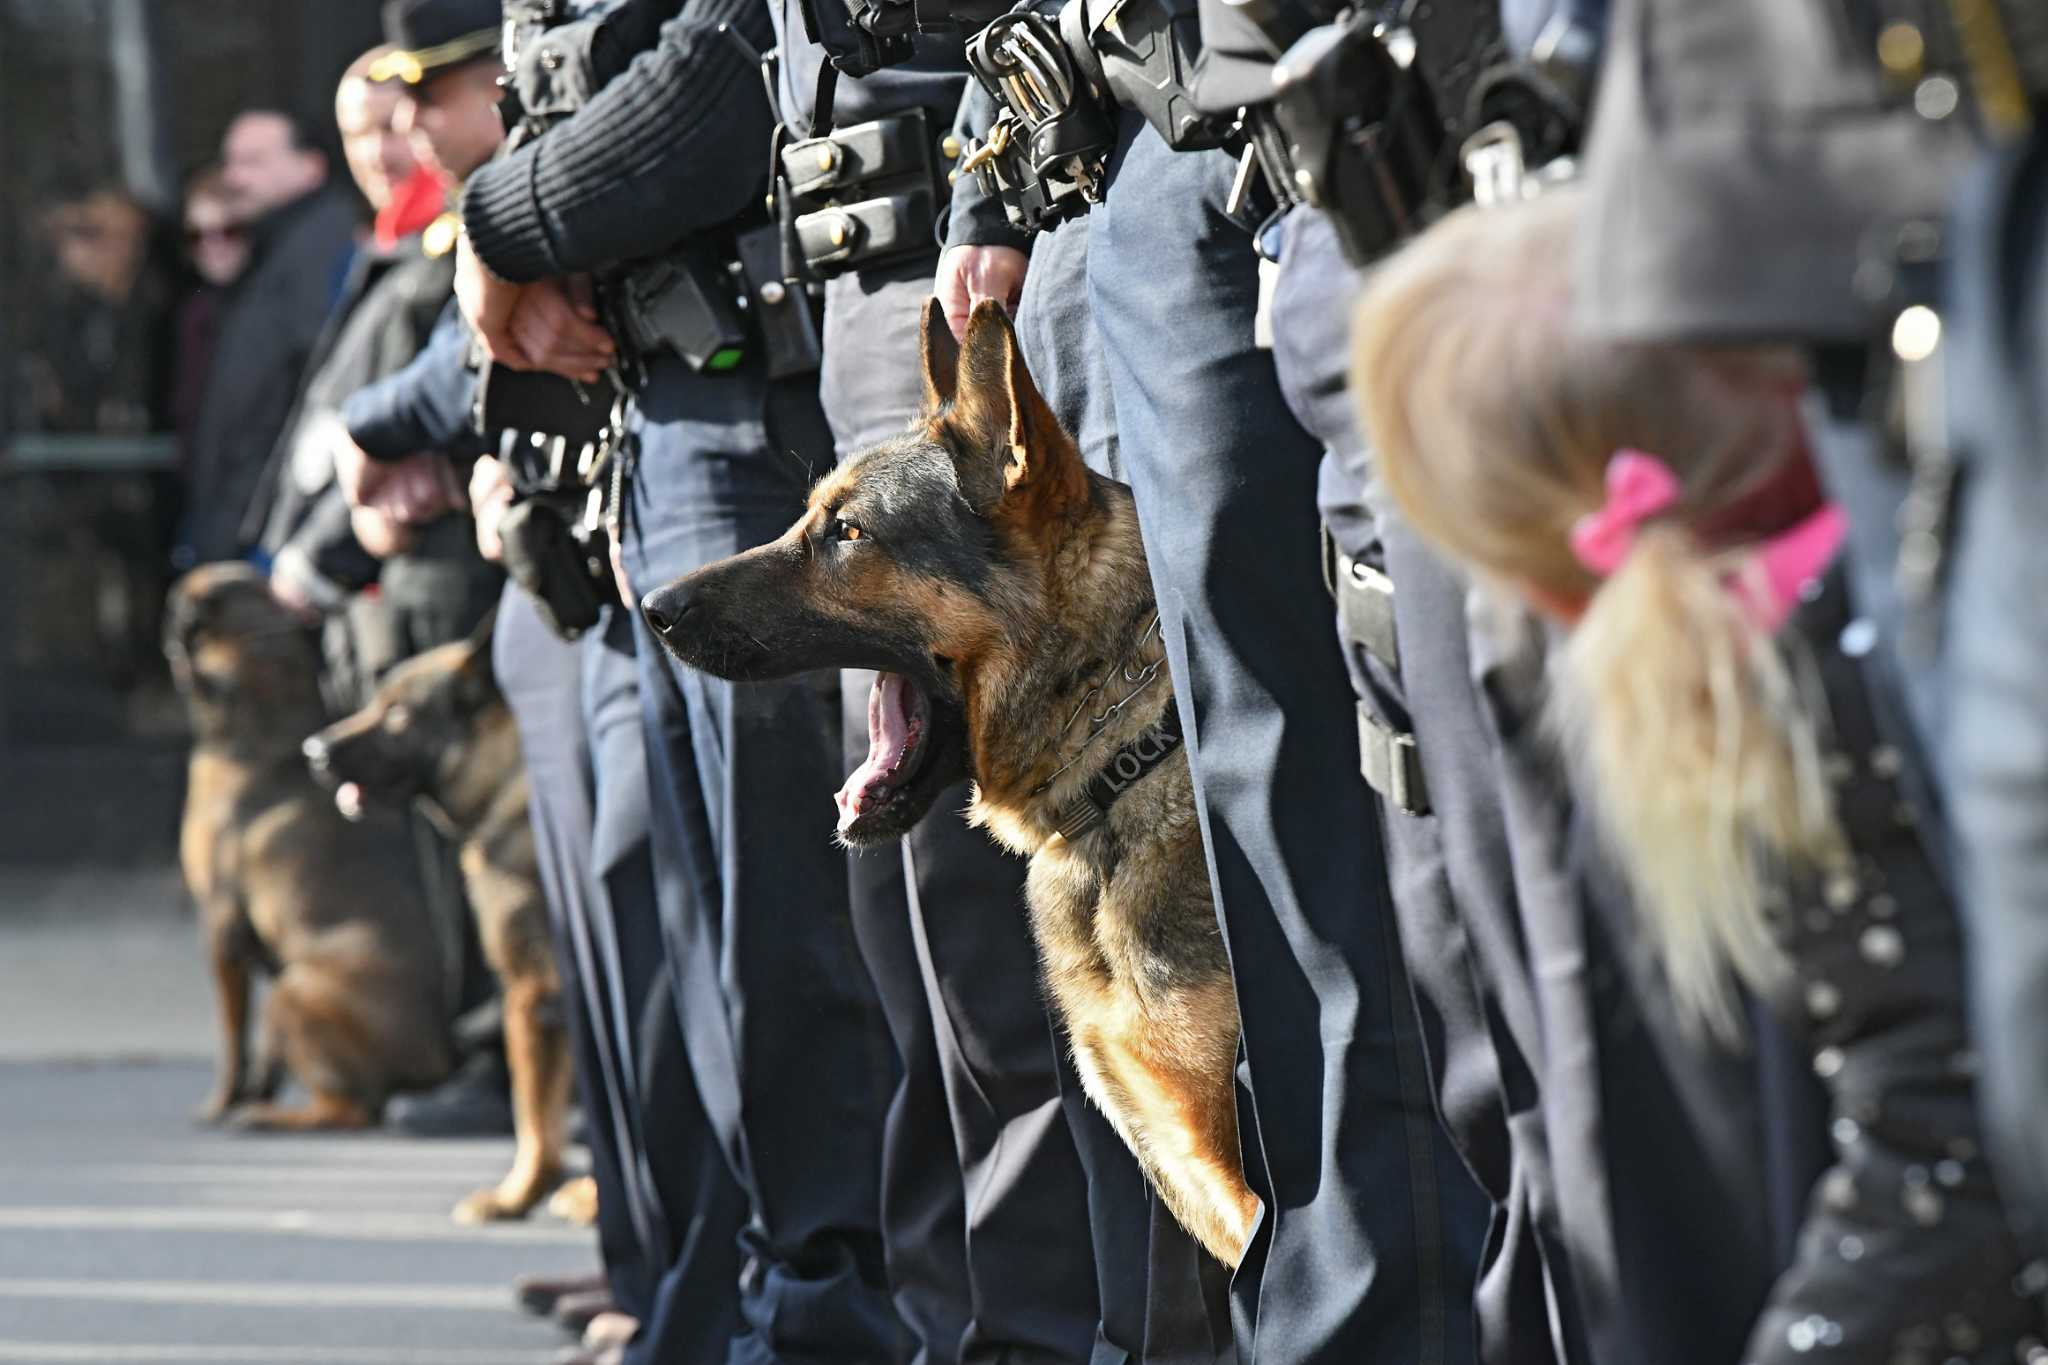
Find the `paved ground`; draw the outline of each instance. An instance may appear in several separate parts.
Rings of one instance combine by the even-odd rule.
[[[384,1136],[255,1137],[194,1128],[188,1117],[208,1083],[212,1017],[192,922],[167,871],[37,873],[0,869],[0,1362],[72,1363],[185,1362],[232,1365],[535,1365],[567,1344],[552,1326],[521,1318],[511,1308],[507,1285],[520,1272],[574,1273],[595,1265],[590,1234],[549,1219],[482,1229],[457,1228],[445,1215],[457,1198],[503,1171],[510,1142],[416,1142]]]

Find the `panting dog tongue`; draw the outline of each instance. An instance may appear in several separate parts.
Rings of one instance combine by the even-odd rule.
[[[869,698],[870,749],[867,758],[848,778],[834,798],[839,811],[839,825],[842,830],[861,814],[863,805],[874,788],[888,786],[896,776],[917,736],[913,694],[907,681],[902,675],[884,672],[878,674]]]

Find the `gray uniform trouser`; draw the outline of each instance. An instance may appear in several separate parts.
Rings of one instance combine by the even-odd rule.
[[[1446,1358],[1449,1314],[1462,1313],[1456,1265],[1481,1232],[1454,1227],[1437,1175],[1455,1155],[1434,1115],[1411,992],[1399,950],[1371,792],[1360,775],[1354,707],[1322,583],[1315,479],[1323,448],[1290,417],[1268,355],[1255,349],[1256,267],[1248,228],[1223,212],[1235,164],[1223,153],[1175,154],[1136,116],[1126,115],[1107,194],[1090,227],[1088,282],[1113,384],[1122,460],[1135,494],[1188,746],[1211,880],[1237,987],[1243,1032],[1240,1117],[1248,1176],[1265,1210],[1231,1290],[1238,1352],[1247,1365],[1302,1361],[1438,1362]]]
[[[2041,444],[2048,413],[2048,287],[2042,282],[2048,239],[2041,212],[2042,174],[2048,143],[2037,134],[2032,147],[1990,161],[1968,185],[1958,217],[1956,282],[1949,312],[1949,413],[1965,468],[1946,627],[1950,733],[1942,748],[1966,888],[1961,907],[1970,938],[1973,1008],[1987,1075],[1981,1089],[2002,1178],[2032,1221],[2036,1244],[2048,1226],[2048,1018],[2048,739],[2048,467]]]

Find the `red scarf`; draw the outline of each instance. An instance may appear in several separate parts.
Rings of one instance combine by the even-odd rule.
[[[376,214],[373,225],[373,238],[378,249],[388,251],[404,238],[421,231],[438,217],[447,206],[448,184],[439,173],[421,165],[407,178],[395,186],[390,201]]]

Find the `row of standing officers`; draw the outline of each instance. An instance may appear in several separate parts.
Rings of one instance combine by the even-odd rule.
[[[732,685],[678,666],[635,612],[614,606],[573,642],[509,587],[496,626],[496,670],[522,730],[547,886],[570,976],[612,1292],[642,1326],[628,1360],[1734,1362],[1799,1235],[1805,1194],[1825,1164],[1827,1105],[1798,1046],[1759,1015],[1751,1050],[1707,1060],[1656,1002],[1656,975],[1574,838],[1555,780],[1515,742],[1527,661],[1471,657],[1462,584],[1380,505],[1343,381],[1356,245],[1330,215],[1246,193],[1251,157],[1175,148],[1139,107],[1111,114],[1089,210],[1028,234],[982,175],[947,176],[991,119],[958,33],[922,32],[859,80],[837,78],[847,15],[791,0],[393,0],[385,21],[414,104],[472,114],[510,58],[527,125],[510,146],[466,169],[453,288],[496,359],[602,386],[623,366],[637,382],[608,441],[633,454],[609,521],[624,600],[785,530],[817,471],[789,452],[848,454],[905,426],[919,409],[916,329],[934,291],[957,324],[982,297],[1010,305],[1032,370],[1092,466],[1133,487],[1190,748],[1210,876],[1241,1002],[1240,1132],[1262,1220],[1235,1276],[1204,1256],[1151,1196],[1124,1146],[1083,1096],[1043,1008],[1020,901],[1022,870],[942,799],[899,854],[836,850],[825,795],[859,749],[868,679]],[[764,224],[823,282],[815,371],[772,346],[631,348],[605,330],[582,281],[678,253],[743,268]],[[1432,72],[1466,87],[1540,49],[1539,116],[1570,120],[1606,18],[1599,3],[1401,5]],[[354,495],[474,444],[468,337],[451,311],[413,364],[346,403]],[[784,148],[830,138],[920,147],[928,178],[882,219],[824,237],[762,215],[771,147],[783,195],[804,195]],[[1764,55],[1785,35],[1758,0],[1713,8]],[[1641,49],[1682,6],[1642,0],[1615,32]],[[741,271],[758,324],[788,302],[779,271]],[[1252,41],[1234,77],[1271,83],[1272,53]],[[1210,102],[1238,103],[1219,58]],[[1649,176],[1670,146],[1634,150]]]

